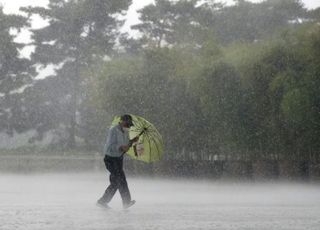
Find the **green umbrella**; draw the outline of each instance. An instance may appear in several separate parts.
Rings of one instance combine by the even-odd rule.
[[[149,122],[143,118],[139,116],[129,114],[131,115],[134,126],[130,127],[129,131],[129,135],[130,139],[137,137],[139,137],[137,142],[133,144],[127,153],[131,158],[145,162],[149,163],[158,161],[162,158],[163,154],[163,141],[162,137],[154,125]],[[121,119],[120,116],[115,116],[112,123],[112,126],[118,125]]]

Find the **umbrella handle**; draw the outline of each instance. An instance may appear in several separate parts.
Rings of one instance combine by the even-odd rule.
[[[147,129],[145,127],[139,134],[137,137],[140,137]]]
[[[144,128],[136,137],[131,140],[129,140],[129,147],[133,147],[132,146],[134,142],[132,140],[136,138],[138,138],[148,129]]]
[[[137,146],[136,144],[133,148],[134,148],[134,153],[136,157],[138,157]]]

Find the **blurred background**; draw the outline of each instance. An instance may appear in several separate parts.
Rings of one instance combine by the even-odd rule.
[[[147,175],[152,176],[225,179],[229,178],[250,180],[261,179],[320,180],[320,4],[315,1],[283,0],[249,1],[241,0],[224,2],[208,0],[149,1],[111,0],[93,0],[7,1],[1,0],[0,13],[0,172],[15,172],[98,171],[104,170],[101,153],[108,129],[114,115],[130,113],[142,116],[154,124],[163,136],[165,147],[164,159],[158,163],[146,164],[126,159],[126,169],[130,175]]]

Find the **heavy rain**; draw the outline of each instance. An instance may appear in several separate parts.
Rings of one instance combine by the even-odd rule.
[[[209,0],[26,0],[17,1],[0,0],[0,230],[74,230],[196,229],[215,230],[221,229],[236,230],[318,230],[320,224],[320,2],[315,0],[231,0],[227,1]]]

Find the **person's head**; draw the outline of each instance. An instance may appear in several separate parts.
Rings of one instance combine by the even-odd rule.
[[[122,115],[120,119],[120,125],[125,128],[131,128],[129,127],[133,126],[132,117],[131,115],[125,114],[126,115]]]

